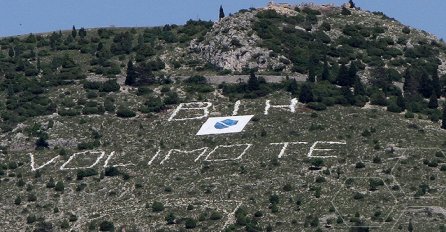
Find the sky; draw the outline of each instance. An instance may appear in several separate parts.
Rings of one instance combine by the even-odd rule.
[[[217,20],[219,5],[223,5],[226,15],[236,12],[241,9],[265,6],[269,0],[1,0],[0,29],[0,37],[15,35],[63,30],[70,30],[72,26],[88,28],[107,27],[111,26],[122,27],[130,27],[157,26],[167,24],[183,24],[189,19]],[[446,7],[446,0],[354,0],[357,6],[370,11],[381,11],[405,24],[431,33],[441,38],[446,38],[446,28],[444,24],[446,17],[444,11]],[[277,0],[277,2],[299,3],[311,1],[317,3],[332,3],[336,5],[340,5],[348,0],[309,0],[305,1],[291,0]]]

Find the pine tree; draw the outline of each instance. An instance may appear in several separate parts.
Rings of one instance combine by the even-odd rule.
[[[304,84],[301,89],[299,97],[299,102],[304,103],[312,102],[313,100],[313,94],[311,86],[308,84]]]
[[[442,124],[441,128],[444,129],[446,129],[446,103],[444,104],[443,105],[443,111],[442,120]]]
[[[323,69],[321,77],[322,80],[326,80],[329,81],[330,79],[330,73],[328,63],[326,59],[324,62]]]
[[[434,109],[438,108],[438,98],[435,92],[433,92],[431,96],[429,101],[428,106],[430,109]]]
[[[71,34],[73,38],[76,38],[77,34],[77,31],[74,25],[73,25]]]
[[[342,64],[339,70],[339,72],[337,78],[337,84],[341,86],[348,86],[349,84],[349,72],[345,64]]]
[[[127,67],[127,74],[125,82],[126,85],[130,85],[131,86],[136,84],[136,75],[135,68],[134,68],[132,59],[131,58],[128,62]]]
[[[219,11],[219,20],[220,20],[225,17],[225,14],[222,6],[221,4]]]

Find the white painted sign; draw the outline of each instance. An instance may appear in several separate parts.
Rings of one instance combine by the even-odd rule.
[[[197,135],[204,135],[219,134],[234,133],[238,133],[242,131],[254,115],[248,115],[244,116],[239,116],[217,117],[213,117],[208,119],[202,126],[198,132]]]

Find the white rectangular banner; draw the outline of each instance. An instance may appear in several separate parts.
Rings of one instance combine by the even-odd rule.
[[[245,116],[234,116],[220,117],[216,117],[208,118],[208,119],[202,126],[198,132],[197,135],[203,135],[220,134],[233,133],[237,133],[241,132],[254,115],[247,115]]]

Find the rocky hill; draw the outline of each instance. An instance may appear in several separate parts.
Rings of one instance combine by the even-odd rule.
[[[244,10],[215,22],[189,20],[185,25],[167,25],[151,28],[119,28],[81,29],[0,39],[0,231],[313,231],[446,231],[446,107],[445,44],[428,33],[406,26],[378,12],[368,12],[351,6],[270,4],[264,8]],[[202,128],[213,135],[198,135]]]

